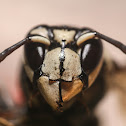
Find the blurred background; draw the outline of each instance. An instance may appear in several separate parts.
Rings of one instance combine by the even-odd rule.
[[[126,1],[124,0],[65,0],[59,1],[61,0],[27,0],[0,0],[0,52],[1,52],[8,47],[23,39],[29,30],[33,27],[40,24],[55,25],[68,25],[80,27],[89,27],[94,29],[102,33],[120,41],[126,44]],[[3,86],[8,88],[10,92],[13,92],[13,98],[18,99],[17,91],[15,87],[18,88],[18,84],[20,67],[22,62],[23,54],[23,46],[21,48],[14,52],[1,63],[0,64],[0,82]],[[126,62],[126,56],[119,50],[111,45],[105,43],[105,47],[112,59],[119,63],[121,66],[125,66]],[[18,101],[20,105],[20,100]]]

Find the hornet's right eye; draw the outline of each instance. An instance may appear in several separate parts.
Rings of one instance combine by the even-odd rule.
[[[34,43],[30,42],[26,44],[25,45],[25,49],[24,47],[26,61],[30,67],[34,70],[35,70],[41,66],[43,62],[44,58],[45,50],[45,45],[41,43],[33,42]]]

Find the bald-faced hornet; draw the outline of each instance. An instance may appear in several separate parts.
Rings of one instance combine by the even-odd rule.
[[[32,29],[28,34],[25,39],[22,40],[16,44],[8,48],[1,53],[0,54],[0,63],[10,54],[24,44],[24,52],[25,60],[23,65],[23,69],[22,75],[26,78],[23,77],[23,82],[22,86],[27,97],[29,97],[36,92],[40,92],[41,95],[50,106],[54,110],[60,112],[67,111],[77,99],[81,93],[86,91],[93,84],[100,72],[104,62],[103,51],[103,46],[101,40],[102,39],[112,44],[121,50],[126,54],[126,46],[122,44],[122,43],[104,35],[98,32],[88,28],[79,28],[63,26],[58,26],[60,27],[54,26],[41,25]],[[41,105],[38,107],[44,109],[49,106],[44,102],[42,107]],[[42,99],[40,97],[33,102],[41,102]],[[55,112],[51,110],[46,110],[53,114]]]

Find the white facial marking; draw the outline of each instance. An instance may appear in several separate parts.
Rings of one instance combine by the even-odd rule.
[[[60,78],[67,81],[72,81],[72,78],[75,77],[79,76],[81,74],[81,70],[80,59],[79,55],[70,49],[68,48],[66,48],[64,49],[65,53],[65,60],[63,64],[63,68],[66,70],[63,72],[63,76]]]
[[[48,38],[48,32],[46,28],[40,27],[35,29],[34,29],[29,33],[31,34],[35,34],[43,36],[47,38]]]
[[[64,49],[65,55],[65,61],[63,63],[63,68],[66,70],[63,72],[63,76],[62,74],[61,79],[68,81],[72,81],[72,78],[75,77],[79,76],[81,74],[81,70],[80,59],[79,55],[75,53],[75,52],[68,48],[66,48]],[[57,49],[53,49],[52,51],[47,52],[47,54],[45,56],[44,63],[43,61],[42,69],[43,73],[47,74],[48,75],[50,79],[55,80],[60,79],[60,68],[59,70],[60,62],[59,58],[60,56],[61,48],[55,48]]]
[[[66,40],[65,44],[69,43],[74,40],[74,37],[76,33],[75,30],[70,30],[69,32],[66,28],[65,31],[63,28],[62,30],[58,29],[54,29],[53,31],[54,35],[54,40],[55,40],[60,43],[63,41],[61,40]]]
[[[42,43],[49,46],[50,44],[50,40],[42,36],[31,36],[33,37],[29,37],[33,42],[37,42]]]
[[[84,42],[90,39],[94,38],[96,33],[94,32],[89,32],[91,33],[86,33],[82,35],[78,38],[77,43],[78,46],[82,44]]]
[[[52,84],[49,84],[49,78],[45,76],[41,76],[38,80],[38,86],[41,93],[45,99],[48,103],[49,104],[53,107],[52,108],[56,110],[58,106],[57,102],[59,101],[59,82],[58,81]]]
[[[77,53],[80,57],[81,55],[81,53],[82,49],[80,47],[77,51]]]
[[[58,48],[54,49],[46,53],[45,57],[42,67],[43,74],[44,73],[48,75],[50,79],[55,80],[60,78],[60,73],[59,66],[60,64],[59,55],[61,51],[61,48]]]

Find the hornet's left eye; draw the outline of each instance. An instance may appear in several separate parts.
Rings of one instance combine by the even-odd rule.
[[[82,69],[88,74],[90,74],[95,68],[99,63],[101,59],[102,55],[103,48],[102,45],[101,41],[98,39],[90,39],[89,41],[88,39],[82,47],[81,56],[81,61]]]
[[[30,67],[34,70],[35,70],[41,66],[43,62],[45,51],[45,45],[41,43],[34,42],[32,43],[28,43],[25,45],[25,49],[24,47],[26,61]]]

